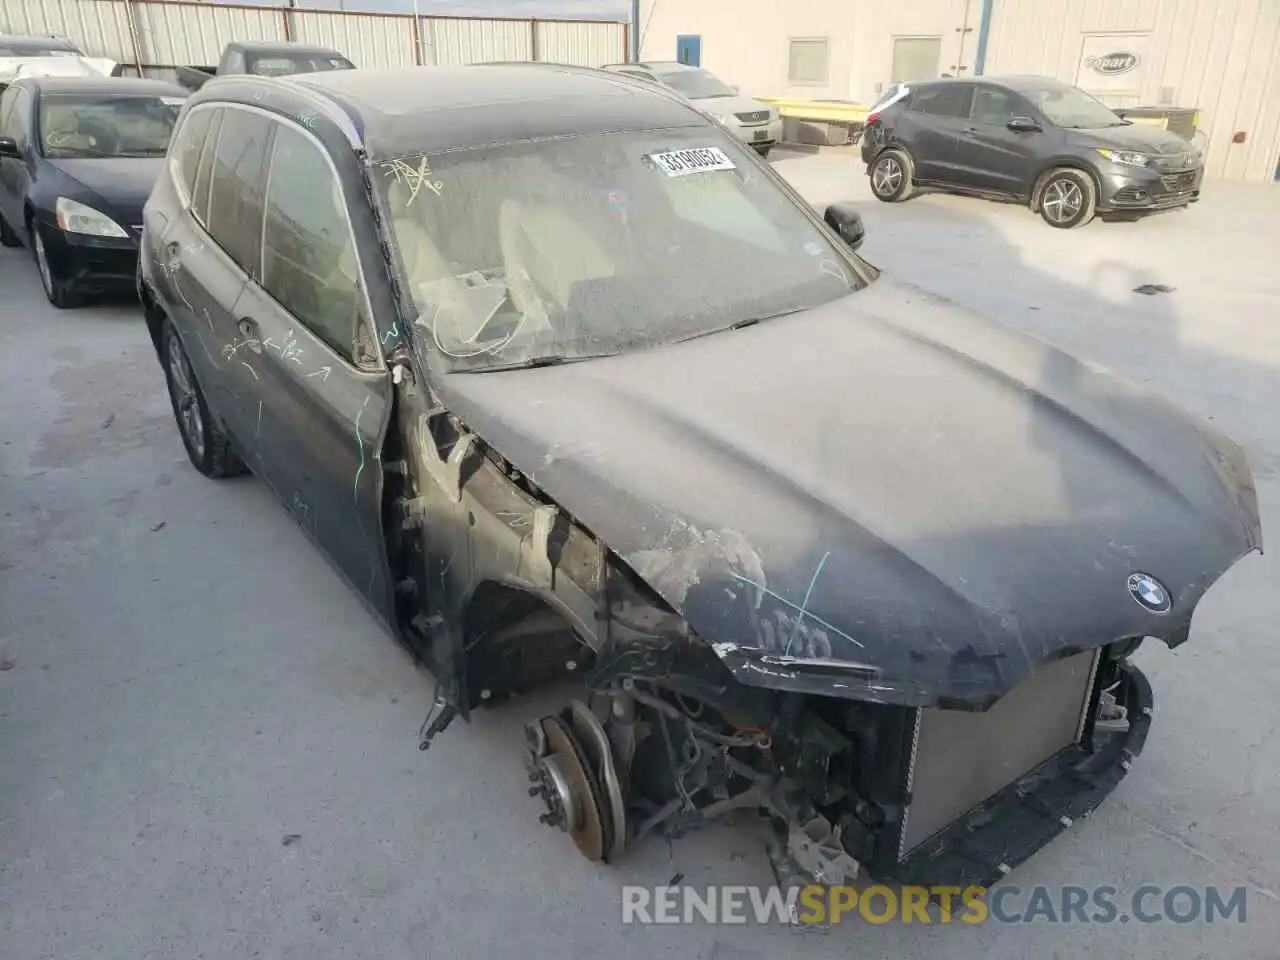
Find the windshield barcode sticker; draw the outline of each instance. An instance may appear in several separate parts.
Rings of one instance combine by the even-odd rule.
[[[737,169],[729,157],[719,149],[714,147],[702,147],[652,154],[648,157],[669,176],[673,177],[712,171]]]

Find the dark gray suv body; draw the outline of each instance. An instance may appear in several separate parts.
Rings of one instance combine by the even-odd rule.
[[[948,79],[909,85],[909,92],[869,115],[861,151],[876,197],[889,203],[904,199],[918,186],[1030,204],[1052,227],[1067,228],[1083,225],[1096,214],[1136,214],[1186,205],[1199,199],[1204,162],[1198,150],[1181,137],[1160,129],[1123,120],[1101,102],[1073,86],[1045,77],[997,77],[968,80]]]

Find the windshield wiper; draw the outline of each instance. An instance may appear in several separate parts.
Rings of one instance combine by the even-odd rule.
[[[728,331],[737,330],[756,325],[761,322],[780,318],[801,312],[807,308],[801,307],[796,307],[770,314],[763,315],[758,317],[745,318],[723,326],[714,328],[685,336],[677,339],[672,342],[681,343]]]
[[[541,355],[507,363],[454,371],[458,373],[482,373],[546,367],[566,364],[617,355],[615,353],[607,352],[594,354],[551,354]]]

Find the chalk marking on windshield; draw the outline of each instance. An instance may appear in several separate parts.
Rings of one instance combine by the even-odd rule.
[[[323,366],[315,371],[306,375],[309,378],[319,376],[324,380],[327,380],[331,372],[331,366]]]
[[[205,318],[209,327],[211,333],[215,332],[212,319],[210,314],[207,308],[202,308],[202,311]]]
[[[842,267],[836,262],[830,259],[824,259],[819,263],[819,268],[823,273],[840,280],[848,285],[849,281],[848,276]]]
[[[308,110],[302,112],[299,116],[300,123],[308,130],[314,130],[319,117],[314,111]]]
[[[391,339],[399,336],[398,323],[394,323],[382,338],[381,343],[385,346]]]
[[[258,440],[260,435],[263,407],[263,401],[259,399],[257,409],[257,417],[254,436],[255,445]],[[261,460],[260,454],[258,455],[259,462]]]
[[[241,363],[253,376],[255,380],[259,380],[258,375],[252,366],[245,361],[241,361]]]
[[[424,185],[438,197],[442,192],[443,182],[437,179],[429,164],[428,158],[424,155],[419,158],[416,166],[406,160],[398,159],[383,161],[378,164],[384,169],[384,176],[393,177],[408,188],[409,196],[406,202],[406,207],[415,201]]]

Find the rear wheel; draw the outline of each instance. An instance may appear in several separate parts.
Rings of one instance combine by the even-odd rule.
[[[61,272],[50,260],[42,231],[37,222],[33,220],[30,225],[29,234],[31,238],[31,246],[46,296],[50,303],[61,310],[77,306],[82,302],[82,298]]]
[[[216,479],[236,475],[245,472],[245,467],[230,448],[229,440],[210,414],[202,391],[196,380],[187,355],[174,326],[166,321],[164,325],[164,361],[167,384],[176,421],[191,463],[201,474]]]
[[[1039,213],[1047,224],[1059,229],[1071,229],[1084,225],[1094,218],[1098,191],[1091,176],[1082,171],[1068,168],[1058,168],[1047,173],[1037,194]]]
[[[22,246],[21,240],[17,234],[12,230],[2,216],[0,216],[0,246],[14,248]]]
[[[871,187],[876,198],[885,202],[897,202],[907,199],[912,191],[913,164],[909,156],[901,150],[891,149],[879,155],[874,162],[870,174]]]

